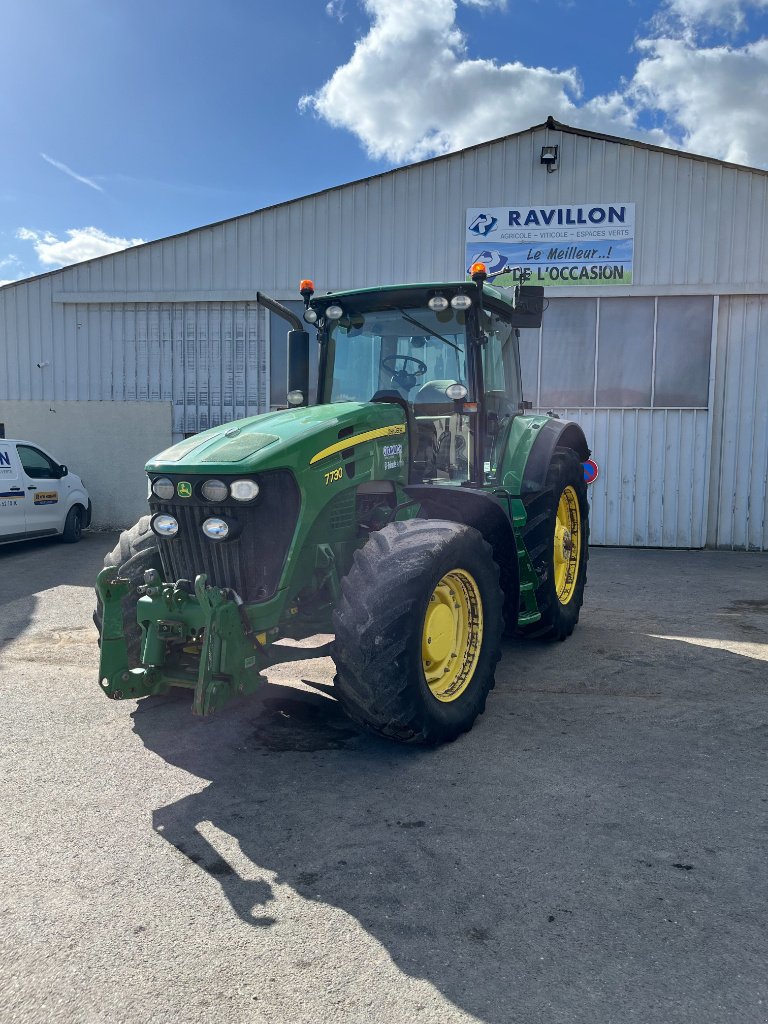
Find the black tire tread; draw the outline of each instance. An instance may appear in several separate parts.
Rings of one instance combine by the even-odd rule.
[[[546,640],[564,640],[571,635],[579,620],[587,578],[589,551],[589,510],[586,485],[579,457],[572,449],[556,448],[549,466],[544,489],[532,497],[527,506],[528,517],[522,536],[539,580],[536,596],[541,618],[538,622],[520,628],[516,623],[507,622],[507,633],[523,638]],[[568,484],[574,487],[578,496],[582,515],[583,552],[577,589],[567,607],[559,604],[551,578],[554,525],[558,502],[563,489]]]
[[[104,567],[117,567],[122,578],[129,579],[134,586],[142,583],[145,571],[152,568],[162,571],[156,538],[149,526],[150,516],[143,517],[132,527],[122,532],[116,545],[104,558]],[[136,606],[138,595],[134,589],[123,602],[123,616],[124,630],[130,663],[135,666],[140,662],[141,646],[141,629],[136,618]],[[96,608],[93,614],[93,620],[101,635],[102,617],[102,609],[101,602],[97,595]]]
[[[86,511],[82,505],[76,504],[69,511],[66,518],[64,527],[60,538],[63,543],[76,543],[81,539],[82,533],[85,523]],[[79,530],[76,531],[75,523],[79,519]]]
[[[341,582],[342,597],[334,613],[336,678],[335,691],[347,714],[360,726],[380,736],[408,743],[435,743],[453,739],[470,728],[477,716],[483,712],[488,692],[493,688],[495,668],[500,656],[499,642],[503,628],[501,609],[504,597],[498,583],[499,571],[489,546],[473,528],[447,521],[414,519],[389,525],[371,535],[367,543],[355,553],[351,570]],[[414,623],[420,639],[421,619],[417,609],[424,594],[424,578],[434,567],[436,554],[454,542],[462,531],[471,545],[480,546],[492,570],[497,599],[484,603],[484,625],[490,645],[489,685],[477,695],[477,706],[467,721],[446,730],[426,719],[409,668],[409,645],[413,643]]]

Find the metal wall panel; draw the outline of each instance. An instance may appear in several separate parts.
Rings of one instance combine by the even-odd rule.
[[[562,418],[573,420],[582,426],[600,469],[598,479],[589,489],[591,512],[591,544],[600,545],[699,548],[705,546],[706,454],[709,425],[708,411],[704,409],[569,409],[557,411]]]
[[[768,550],[768,296],[732,297],[720,299],[717,347],[717,359],[709,516],[708,546]]]
[[[48,364],[38,368],[34,347],[22,355],[20,348],[5,346],[6,361],[13,371],[0,386],[0,398],[45,398],[51,401],[172,401],[174,438],[268,409],[268,342],[265,312],[254,304],[229,302],[199,303],[149,303],[61,304],[63,330]]]

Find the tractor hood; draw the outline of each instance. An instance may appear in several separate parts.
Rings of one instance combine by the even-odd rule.
[[[398,404],[347,402],[285,410],[242,419],[206,431],[184,440],[161,452],[146,464],[147,473],[243,473],[287,466],[300,470],[344,449],[394,433],[404,433],[405,412]]]

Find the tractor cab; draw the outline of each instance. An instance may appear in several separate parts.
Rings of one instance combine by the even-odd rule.
[[[520,288],[511,297],[484,283],[484,269],[470,282],[383,287],[313,297],[311,282],[302,282],[306,322],[317,325],[320,354],[317,404],[348,402],[391,402],[405,410],[410,453],[409,476],[410,483],[459,484],[481,485],[494,479],[504,431],[521,407],[522,396],[517,333],[519,326],[539,326],[542,302],[535,308],[536,295],[520,296]]]

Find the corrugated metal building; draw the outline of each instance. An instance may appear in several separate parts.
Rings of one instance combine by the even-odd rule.
[[[299,278],[311,275],[321,291],[403,281],[461,279],[466,269],[467,212],[511,206],[551,211],[584,203],[634,206],[632,283],[602,280],[546,289],[550,301],[541,332],[522,332],[524,386],[535,407],[572,417],[584,425],[602,472],[592,491],[594,544],[768,549],[768,253],[768,173],[561,125],[551,120],[524,132],[0,288],[0,418],[13,435],[14,410],[26,402],[43,411],[57,403],[117,402],[130,439],[132,412],[160,403],[170,410],[173,438],[281,403],[285,393],[284,326],[252,303],[257,289],[295,303]],[[85,419],[82,459],[93,457]],[[549,163],[542,163],[542,147],[558,147]]]

